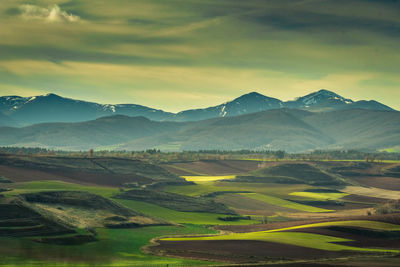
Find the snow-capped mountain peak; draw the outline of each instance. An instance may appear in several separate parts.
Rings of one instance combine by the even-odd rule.
[[[353,100],[349,99],[347,99],[331,91],[324,89],[322,89],[318,91],[296,99],[296,102],[301,103],[306,106],[309,106],[321,103],[321,102],[329,100],[332,101],[337,102],[341,102],[345,104],[349,104],[354,102]]]

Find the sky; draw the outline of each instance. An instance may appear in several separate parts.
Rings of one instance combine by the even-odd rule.
[[[173,112],[216,105],[253,91],[284,100],[290,100],[320,89],[327,89],[354,100],[373,99],[400,110],[400,1],[394,0],[213,0],[78,0],[38,1],[0,0],[0,95],[12,95],[29,96],[52,93],[68,97],[103,103],[136,103]]]

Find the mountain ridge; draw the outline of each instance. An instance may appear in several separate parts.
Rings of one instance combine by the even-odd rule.
[[[113,115],[143,116],[151,120],[160,121],[178,121],[182,122],[203,120],[211,118],[228,117],[274,109],[289,108],[313,111],[327,111],[359,108],[377,110],[394,110],[385,105],[374,100],[365,100],[355,101],[343,97],[331,91],[324,89],[320,90],[303,96],[290,101],[284,101],[274,98],[266,96],[257,92],[251,92],[243,95],[219,105],[206,108],[194,109],[185,110],[177,113],[173,113],[136,104],[102,104],[69,98],[62,97],[58,95],[51,93],[44,95],[28,97],[12,96],[6,96],[0,97],[0,125],[5,126],[23,126],[46,122],[75,122],[92,120],[101,117]]]

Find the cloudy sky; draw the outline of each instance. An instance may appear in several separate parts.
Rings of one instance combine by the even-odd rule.
[[[390,0],[268,0],[98,0],[94,1],[82,0],[36,1],[0,0],[0,95],[14,95],[29,96],[53,92],[63,96],[105,103],[137,103],[170,111],[177,111],[188,108],[203,107],[221,103],[251,91],[286,100],[324,88],[353,99],[374,99],[400,110],[400,1]]]

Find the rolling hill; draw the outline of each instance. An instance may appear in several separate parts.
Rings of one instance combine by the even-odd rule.
[[[1,140],[0,143],[4,145],[51,147],[59,147],[65,149],[74,150],[87,149],[88,147],[111,146],[129,141],[129,140],[152,136],[161,132],[166,133],[172,131],[176,131],[182,125],[174,122],[155,122],[143,117],[131,117],[120,115],[105,117],[85,122],[69,123],[44,123],[20,128],[2,127],[0,131]]]
[[[43,147],[67,150],[86,150],[92,148],[99,149],[142,150],[152,148],[171,151],[213,149],[228,150],[250,149],[259,150],[284,150],[290,152],[308,151],[313,149],[340,148],[350,149],[354,148],[375,150],[399,145],[400,135],[400,112],[394,111],[382,111],[358,109],[343,110],[327,112],[314,112],[292,109],[276,109],[231,117],[225,117],[193,122],[162,122],[152,121],[143,117],[130,117],[120,115],[96,119],[91,121],[75,123],[48,123],[19,128],[5,127],[0,127],[0,146],[14,146]]]

